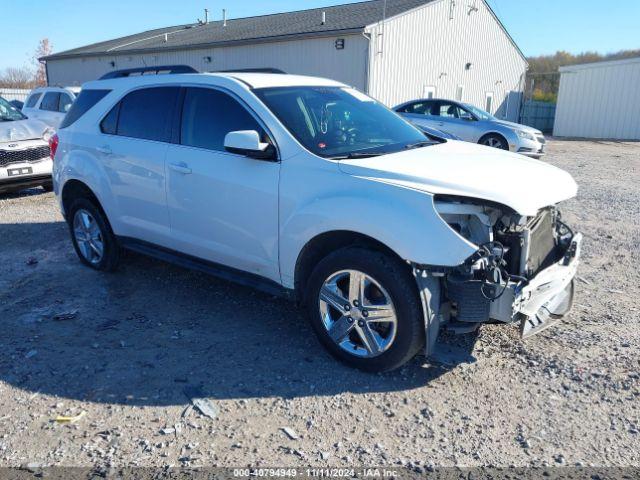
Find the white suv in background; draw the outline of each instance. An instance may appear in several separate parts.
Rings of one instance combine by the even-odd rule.
[[[51,144],[54,156],[54,186],[79,259],[92,269],[109,271],[117,266],[121,246],[272,292],[281,292],[302,303],[320,340],[337,359],[370,372],[398,368],[421,350],[431,353],[441,327],[468,332],[487,322],[520,323],[524,335],[535,333],[555,322],[570,310],[582,236],[563,223],[556,204],[576,196],[577,186],[568,172],[512,153],[456,141],[432,142],[419,130],[370,97],[343,84],[326,79],[278,74],[247,73],[150,75],[145,68],[86,84]]]
[[[68,111],[80,92],[81,87],[70,87],[66,88],[58,87],[41,87],[35,89],[30,93],[23,106],[22,111],[27,117],[38,119],[52,128],[57,129]]]
[[[38,186],[42,186],[46,191],[52,191],[52,181],[51,177],[52,163],[48,141],[51,134],[50,128],[38,120],[28,118],[6,100],[0,96],[0,193],[15,191]]]

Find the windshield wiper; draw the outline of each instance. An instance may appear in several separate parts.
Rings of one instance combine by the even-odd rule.
[[[329,157],[333,160],[356,159],[369,158],[381,156],[386,153],[380,152],[353,152],[346,155],[331,157]]]
[[[404,148],[407,150],[415,149],[434,145],[434,142],[426,141],[423,141],[415,143],[406,145]]]

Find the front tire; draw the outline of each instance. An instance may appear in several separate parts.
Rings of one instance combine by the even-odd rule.
[[[67,213],[67,217],[74,249],[83,264],[95,270],[102,271],[112,271],[116,269],[120,256],[120,249],[115,236],[103,211],[91,201],[85,198],[79,198],[73,201]]]
[[[305,303],[310,322],[320,341],[334,357],[349,366],[371,372],[382,372],[396,369],[411,360],[425,343],[423,314],[416,284],[407,265],[392,256],[370,249],[359,247],[349,247],[335,252],[320,261],[312,273],[307,284]]]
[[[478,143],[487,146],[504,150],[509,150],[509,146],[506,139],[500,135],[494,134],[489,134],[482,137]]]

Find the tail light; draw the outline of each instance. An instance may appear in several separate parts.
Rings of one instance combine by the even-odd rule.
[[[52,160],[55,160],[55,156],[59,143],[59,139],[57,134],[55,134],[51,136],[49,140],[50,156]]]

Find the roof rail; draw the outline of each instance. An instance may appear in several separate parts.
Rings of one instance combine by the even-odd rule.
[[[282,70],[275,68],[265,67],[267,68],[257,68],[235,69],[218,71],[213,73],[260,73],[281,74],[286,74],[286,72]]]
[[[191,66],[183,65],[168,65],[164,66],[144,67],[127,69],[110,72],[101,77],[100,80],[120,78],[124,78],[132,76],[150,75],[153,74],[157,75],[162,74],[177,74],[200,73]]]

